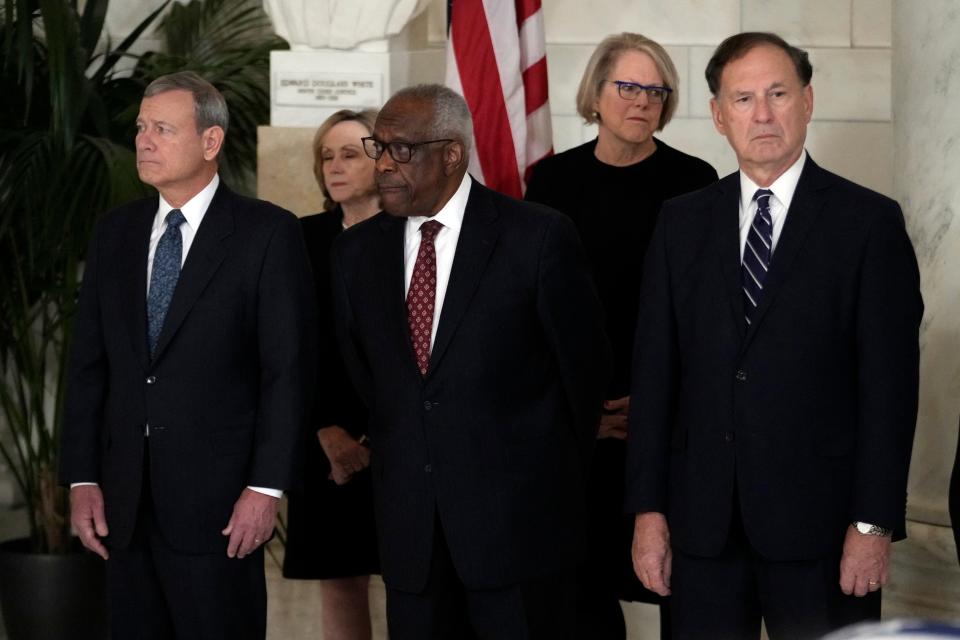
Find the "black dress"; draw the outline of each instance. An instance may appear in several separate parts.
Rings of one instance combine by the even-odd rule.
[[[283,566],[283,576],[297,579],[331,579],[380,573],[374,517],[370,468],[355,474],[347,484],[338,487],[329,477],[330,466],[316,435],[317,428],[338,424],[358,440],[367,430],[367,411],[349,380],[336,340],[333,321],[329,258],[333,241],[342,230],[342,211],[338,208],[331,211],[303,218],[301,222],[307,248],[312,264],[319,309],[319,356],[318,379],[312,425],[304,435],[305,459],[304,484],[302,490],[289,493],[286,551]]]
[[[717,173],[707,162],[678,151],[655,138],[657,150],[643,161],[622,168],[601,162],[594,155],[597,139],[543,160],[534,167],[525,198],[551,206],[573,218],[594,271],[597,288],[606,313],[606,326],[613,350],[613,374],[606,398],[617,399],[630,394],[630,374],[644,257],[663,201],[699,189],[717,180]],[[597,441],[588,489],[588,548],[581,578],[579,617],[592,638],[623,638],[626,632],[618,599],[659,603],[660,597],[644,588],[633,572],[630,550],[634,517],[623,513],[626,441],[609,438]]]

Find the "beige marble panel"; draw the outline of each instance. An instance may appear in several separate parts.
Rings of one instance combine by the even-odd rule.
[[[445,79],[445,50],[441,47],[421,50],[395,53],[390,56],[391,95],[401,88],[415,84],[428,83],[438,83],[443,84]]]
[[[595,127],[585,125],[580,115],[553,115],[552,121],[554,151],[558,153],[579,145],[595,136]]]
[[[857,183],[889,196],[893,194],[893,154],[892,150],[893,126],[889,123],[813,121],[808,128],[806,147],[816,162],[825,168]]]
[[[761,0],[743,0],[742,5],[743,18],[742,23],[744,31],[772,31],[777,33],[790,43],[799,46],[828,46],[845,47],[850,45],[850,0],[807,0],[803,2],[792,2]]]
[[[690,47],[667,46],[665,47],[675,66],[679,77],[679,86],[674,89],[678,92],[679,104],[673,118],[688,117],[690,114],[691,92],[691,84],[700,82],[700,78],[695,74],[691,75],[689,68],[690,64],[689,59]]]
[[[430,45],[445,45],[447,33],[447,0],[433,0],[426,10],[427,32],[427,40]]]
[[[658,0],[607,0],[600,2],[587,3],[582,0],[549,0],[543,3],[547,41],[553,43],[596,43],[608,34],[626,31],[642,33],[666,45],[715,44],[728,35],[740,30],[740,0],[673,0],[669,3]]]
[[[667,143],[684,152],[701,158],[711,164],[717,171],[721,177],[737,170],[737,164],[735,156],[725,138],[715,130],[712,120],[700,118],[675,119],[665,130],[658,135]]]
[[[892,0],[852,0],[852,43],[854,47],[890,47],[892,40]]]
[[[576,96],[580,81],[590,56],[595,49],[595,45],[547,45],[548,88],[551,112],[553,116],[570,116],[576,114]]]
[[[258,156],[257,193],[259,198],[270,201],[301,216],[318,212],[322,209],[323,197],[313,175],[312,141],[315,129],[309,128],[260,126],[258,130]]]
[[[919,520],[947,524],[946,495],[957,439],[957,425],[960,412],[960,225],[960,114],[954,106],[960,103],[960,8],[954,0],[931,0],[921,3],[897,0],[893,5],[893,75],[895,127],[895,193],[902,204],[918,258],[926,310],[921,331],[921,379],[919,415],[911,471],[908,516]]]
[[[892,118],[891,103],[891,51],[887,49],[809,49],[810,58],[814,68],[812,83],[814,91],[814,118],[820,120],[888,121]]]
[[[716,47],[712,46],[706,47],[691,47],[688,54],[689,100],[689,116],[696,118],[711,118],[709,103],[711,95],[705,77],[706,67]]]

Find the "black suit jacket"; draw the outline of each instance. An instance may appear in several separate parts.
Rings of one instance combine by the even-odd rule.
[[[584,540],[584,477],[596,430],[609,359],[599,303],[573,226],[567,218],[545,207],[509,199],[474,182],[471,188],[427,375],[420,376],[408,333],[404,297],[404,219],[381,214],[344,232],[334,245],[333,280],[335,310],[345,358],[359,391],[370,407],[374,490],[384,579],[391,588],[417,592],[427,583],[435,518],[439,517],[458,574],[469,588],[496,587],[573,568]]]
[[[97,225],[89,250],[73,336],[62,443],[61,482],[99,482],[104,494],[110,547],[124,548],[134,528],[143,478],[144,425],[149,424],[150,483],[156,520],[170,545],[185,552],[224,552],[227,540],[220,532],[229,520],[234,503],[246,485],[286,489],[297,479],[295,462],[304,415],[305,397],[314,369],[314,304],[308,263],[299,226],[293,215],[268,203],[239,197],[221,183],[200,225],[186,259],[152,361],[148,352],[146,333],[146,277],[150,229],[159,204],[155,197],[125,205],[107,214]]]
[[[767,559],[786,560],[823,556],[839,551],[847,525],[857,519],[904,532],[906,483],[917,410],[918,382],[918,332],[922,311],[918,267],[897,203],[822,169],[807,158],[768,274],[763,295],[749,330],[744,320],[738,230],[739,175],[735,173],[704,190],[666,202],[648,253],[636,341],[630,427],[626,510],[666,512],[674,545],[690,554],[710,556],[720,553],[726,542],[736,490],[746,532],[753,546]]]

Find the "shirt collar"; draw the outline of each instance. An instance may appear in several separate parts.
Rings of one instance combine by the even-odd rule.
[[[438,213],[431,217],[423,216],[413,216],[407,219],[406,232],[411,234],[417,231],[424,222],[431,219],[441,223],[446,228],[452,229],[458,232],[462,225],[466,206],[471,188],[472,182],[469,174],[465,174],[457,190],[453,195],[444,205]]]
[[[773,192],[774,196],[782,205],[784,211],[788,210],[800,178],[805,161],[807,157],[807,153],[804,148],[796,161],[767,188]],[[761,188],[744,172],[740,170],[741,211],[749,211],[756,191]]]
[[[220,183],[218,174],[215,174],[210,183],[183,205],[179,208],[190,227],[195,230],[198,228],[209,206]],[[158,212],[158,216],[161,221],[165,221],[167,214],[175,208],[166,201],[161,194],[159,199],[160,203]]]

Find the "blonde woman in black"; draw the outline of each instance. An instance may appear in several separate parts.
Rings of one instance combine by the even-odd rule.
[[[613,348],[614,370],[601,421],[588,491],[589,513],[587,559],[580,573],[578,621],[582,638],[624,640],[626,633],[619,599],[660,603],[660,597],[644,589],[633,573],[630,551],[634,517],[622,513],[630,369],[644,256],[662,203],[669,198],[699,189],[717,180],[717,173],[708,163],[671,147],[653,135],[668,124],[677,108],[679,81],[675,66],[662,46],[640,34],[620,33],[602,41],[588,62],[577,95],[577,109],[587,124],[597,124],[596,139],[546,159],[534,166],[525,199],[547,204],[573,218],[593,268],[597,287],[606,313],[607,332]],[[662,633],[665,628],[667,607],[661,607]]]
[[[379,200],[374,182],[374,162],[363,151],[360,138],[371,134],[377,112],[340,110],[321,124],[314,138],[314,173],[325,198],[325,212],[302,218],[302,229],[313,268],[319,313],[319,346],[318,379],[312,427],[306,437],[304,491],[289,494],[288,531],[283,573],[286,578],[321,580],[322,627],[324,638],[343,640],[370,640],[371,630],[368,596],[369,576],[380,572],[374,518],[366,430],[366,410],[347,377],[336,342],[332,318],[328,253],[334,240],[342,230],[379,212]]]

